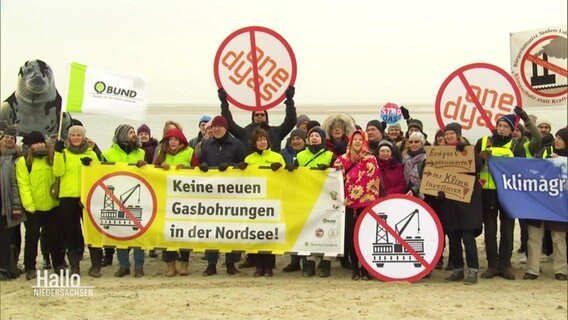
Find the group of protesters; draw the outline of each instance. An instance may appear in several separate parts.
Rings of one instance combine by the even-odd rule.
[[[403,132],[400,122],[389,125],[373,118],[362,128],[348,113],[331,114],[320,123],[304,115],[297,116],[294,99],[295,89],[289,86],[285,94],[285,118],[279,126],[270,125],[267,111],[257,110],[251,113],[251,123],[243,128],[235,122],[224,89],[217,90],[221,105],[221,114],[213,117],[205,115],[199,119],[197,137],[187,140],[180,124],[174,121],[166,121],[160,140],[153,137],[147,124],[136,129],[130,124],[121,124],[115,129],[111,147],[103,152],[87,136],[85,129],[77,119],[67,131],[65,139],[50,140],[40,132],[33,132],[23,138],[21,146],[17,144],[17,131],[4,131],[0,143],[0,204],[2,216],[0,220],[0,280],[10,280],[24,273],[27,280],[35,278],[39,241],[45,269],[51,269],[58,274],[68,267],[71,274],[81,275],[80,265],[85,247],[82,230],[83,205],[80,200],[81,168],[95,162],[129,163],[141,167],[149,164],[168,170],[193,167],[205,172],[212,168],[224,171],[229,167],[244,170],[249,166],[267,166],[274,170],[294,171],[298,166],[324,170],[335,169],[343,172],[345,196],[345,251],[340,261],[342,267],[350,269],[352,280],[371,280],[369,272],[359,263],[353,240],[355,225],[363,209],[379,198],[392,194],[404,194],[422,199],[432,207],[439,217],[448,240],[449,255],[446,270],[453,272],[444,280],[451,282],[477,283],[480,270],[476,238],[483,232],[488,267],[479,277],[486,279],[498,277],[514,281],[515,275],[511,268],[515,219],[501,206],[494,182],[487,165],[489,157],[521,157],[548,158],[568,155],[568,128],[560,128],[553,137],[551,122],[531,116],[516,106],[513,113],[504,115],[497,120],[493,134],[480,139],[474,144],[476,180],[470,204],[451,200],[441,191],[435,196],[422,194],[420,187],[426,160],[425,146],[430,145],[421,120],[412,118],[408,109],[400,107],[408,131]],[[531,280],[539,277],[542,252],[552,256],[554,278],[563,281],[567,279],[566,235],[568,223],[533,220],[522,220],[520,253],[526,254],[527,269],[522,279]],[[253,277],[272,277],[275,266],[275,254],[249,254],[241,260],[240,253],[226,253],[225,258],[226,272],[231,275],[239,274],[241,268],[255,267]],[[282,272],[300,272],[305,277],[330,277],[332,260],[325,256],[316,264],[316,255],[304,256],[293,254]],[[115,250],[119,266],[114,276],[123,277],[131,274],[130,251],[133,257],[134,277],[144,277],[145,253],[141,248]],[[462,125],[454,122],[437,131],[432,145],[446,145],[462,151],[471,143],[462,134]],[[162,258],[166,265],[165,277],[189,275],[190,249],[177,251],[163,251]],[[92,277],[101,277],[101,267],[111,265],[115,249],[89,247],[90,267],[87,273]],[[206,252],[207,267],[202,274],[209,277],[217,273],[218,253]],[[20,221],[25,225],[24,270],[18,267],[21,244]],[[442,257],[436,264],[436,269],[445,268]],[[57,197],[52,195],[55,184],[59,186]],[[156,252],[152,249],[149,256],[156,257]]]

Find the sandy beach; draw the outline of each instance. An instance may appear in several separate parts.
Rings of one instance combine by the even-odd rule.
[[[31,292],[36,280],[26,281],[24,276],[9,282],[0,282],[0,319],[147,319],[183,317],[193,319],[380,319],[567,319],[568,283],[554,280],[550,262],[542,263],[543,271],[538,280],[522,280],[525,266],[518,263],[519,254],[513,254],[513,268],[518,280],[510,281],[499,278],[488,280],[480,279],[477,285],[467,286],[462,283],[448,283],[443,280],[451,272],[442,270],[433,272],[432,278],[413,283],[384,283],[377,280],[369,281],[351,281],[349,270],[342,269],[337,261],[332,263],[332,274],[330,278],[303,278],[300,272],[282,273],[281,269],[289,262],[288,256],[278,256],[274,278],[252,278],[253,269],[242,269],[239,276],[229,276],[219,262],[217,275],[209,277],[201,276],[207,262],[200,259],[202,253],[194,253],[190,260],[190,276],[167,278],[163,275],[165,265],[160,258],[146,258],[145,277],[137,278],[130,276],[118,279],[113,276],[118,267],[116,257],[113,265],[103,268],[103,278],[95,279],[88,276],[87,272],[90,262],[87,252],[81,264],[81,286],[93,286],[94,297],[34,297]],[[484,271],[486,263],[483,250],[480,246],[480,262]],[[478,238],[478,244],[482,244],[482,238]]]

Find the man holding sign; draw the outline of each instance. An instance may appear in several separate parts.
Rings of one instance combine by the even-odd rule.
[[[490,155],[494,157],[525,157],[525,151],[522,145],[513,143],[512,134],[515,126],[516,118],[514,114],[509,114],[499,118],[496,124],[496,129],[491,137],[487,136],[481,138],[476,142],[475,150],[483,161],[483,166],[479,175],[482,186],[483,220],[485,231],[485,240],[486,252],[488,263],[488,268],[480,277],[489,279],[499,275],[508,280],[514,280],[515,276],[511,270],[511,265],[510,260],[512,255],[513,245],[514,219],[504,211],[500,204],[493,178],[488,169],[487,161]],[[496,239],[497,233],[497,217],[499,217],[500,223],[500,235],[499,248]]]
[[[281,142],[294,128],[297,121],[297,117],[295,105],[293,98],[295,93],[294,87],[289,87],[286,91],[286,98],[285,102],[286,108],[286,114],[283,123],[279,126],[270,126],[269,123],[268,114],[266,110],[256,110],[252,112],[252,122],[244,128],[235,123],[227,101],[227,95],[224,89],[222,88],[218,90],[218,95],[221,102],[221,115],[229,122],[229,132],[242,142],[244,146],[249,146],[250,137],[252,132],[258,127],[263,129],[268,132],[270,142],[272,151],[280,152],[281,146]]]

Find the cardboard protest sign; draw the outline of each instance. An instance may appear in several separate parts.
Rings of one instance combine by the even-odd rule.
[[[464,173],[467,172],[475,172],[475,167],[474,146],[466,146],[463,152],[458,152],[454,146],[426,146],[425,148],[427,157],[426,162],[426,166],[430,168],[443,169],[447,171]]]
[[[473,192],[476,176],[447,171],[433,168],[427,166],[424,170],[420,186],[420,191],[424,194],[435,196],[437,196],[440,191],[445,193],[445,198],[467,203],[471,203],[471,197]]]

